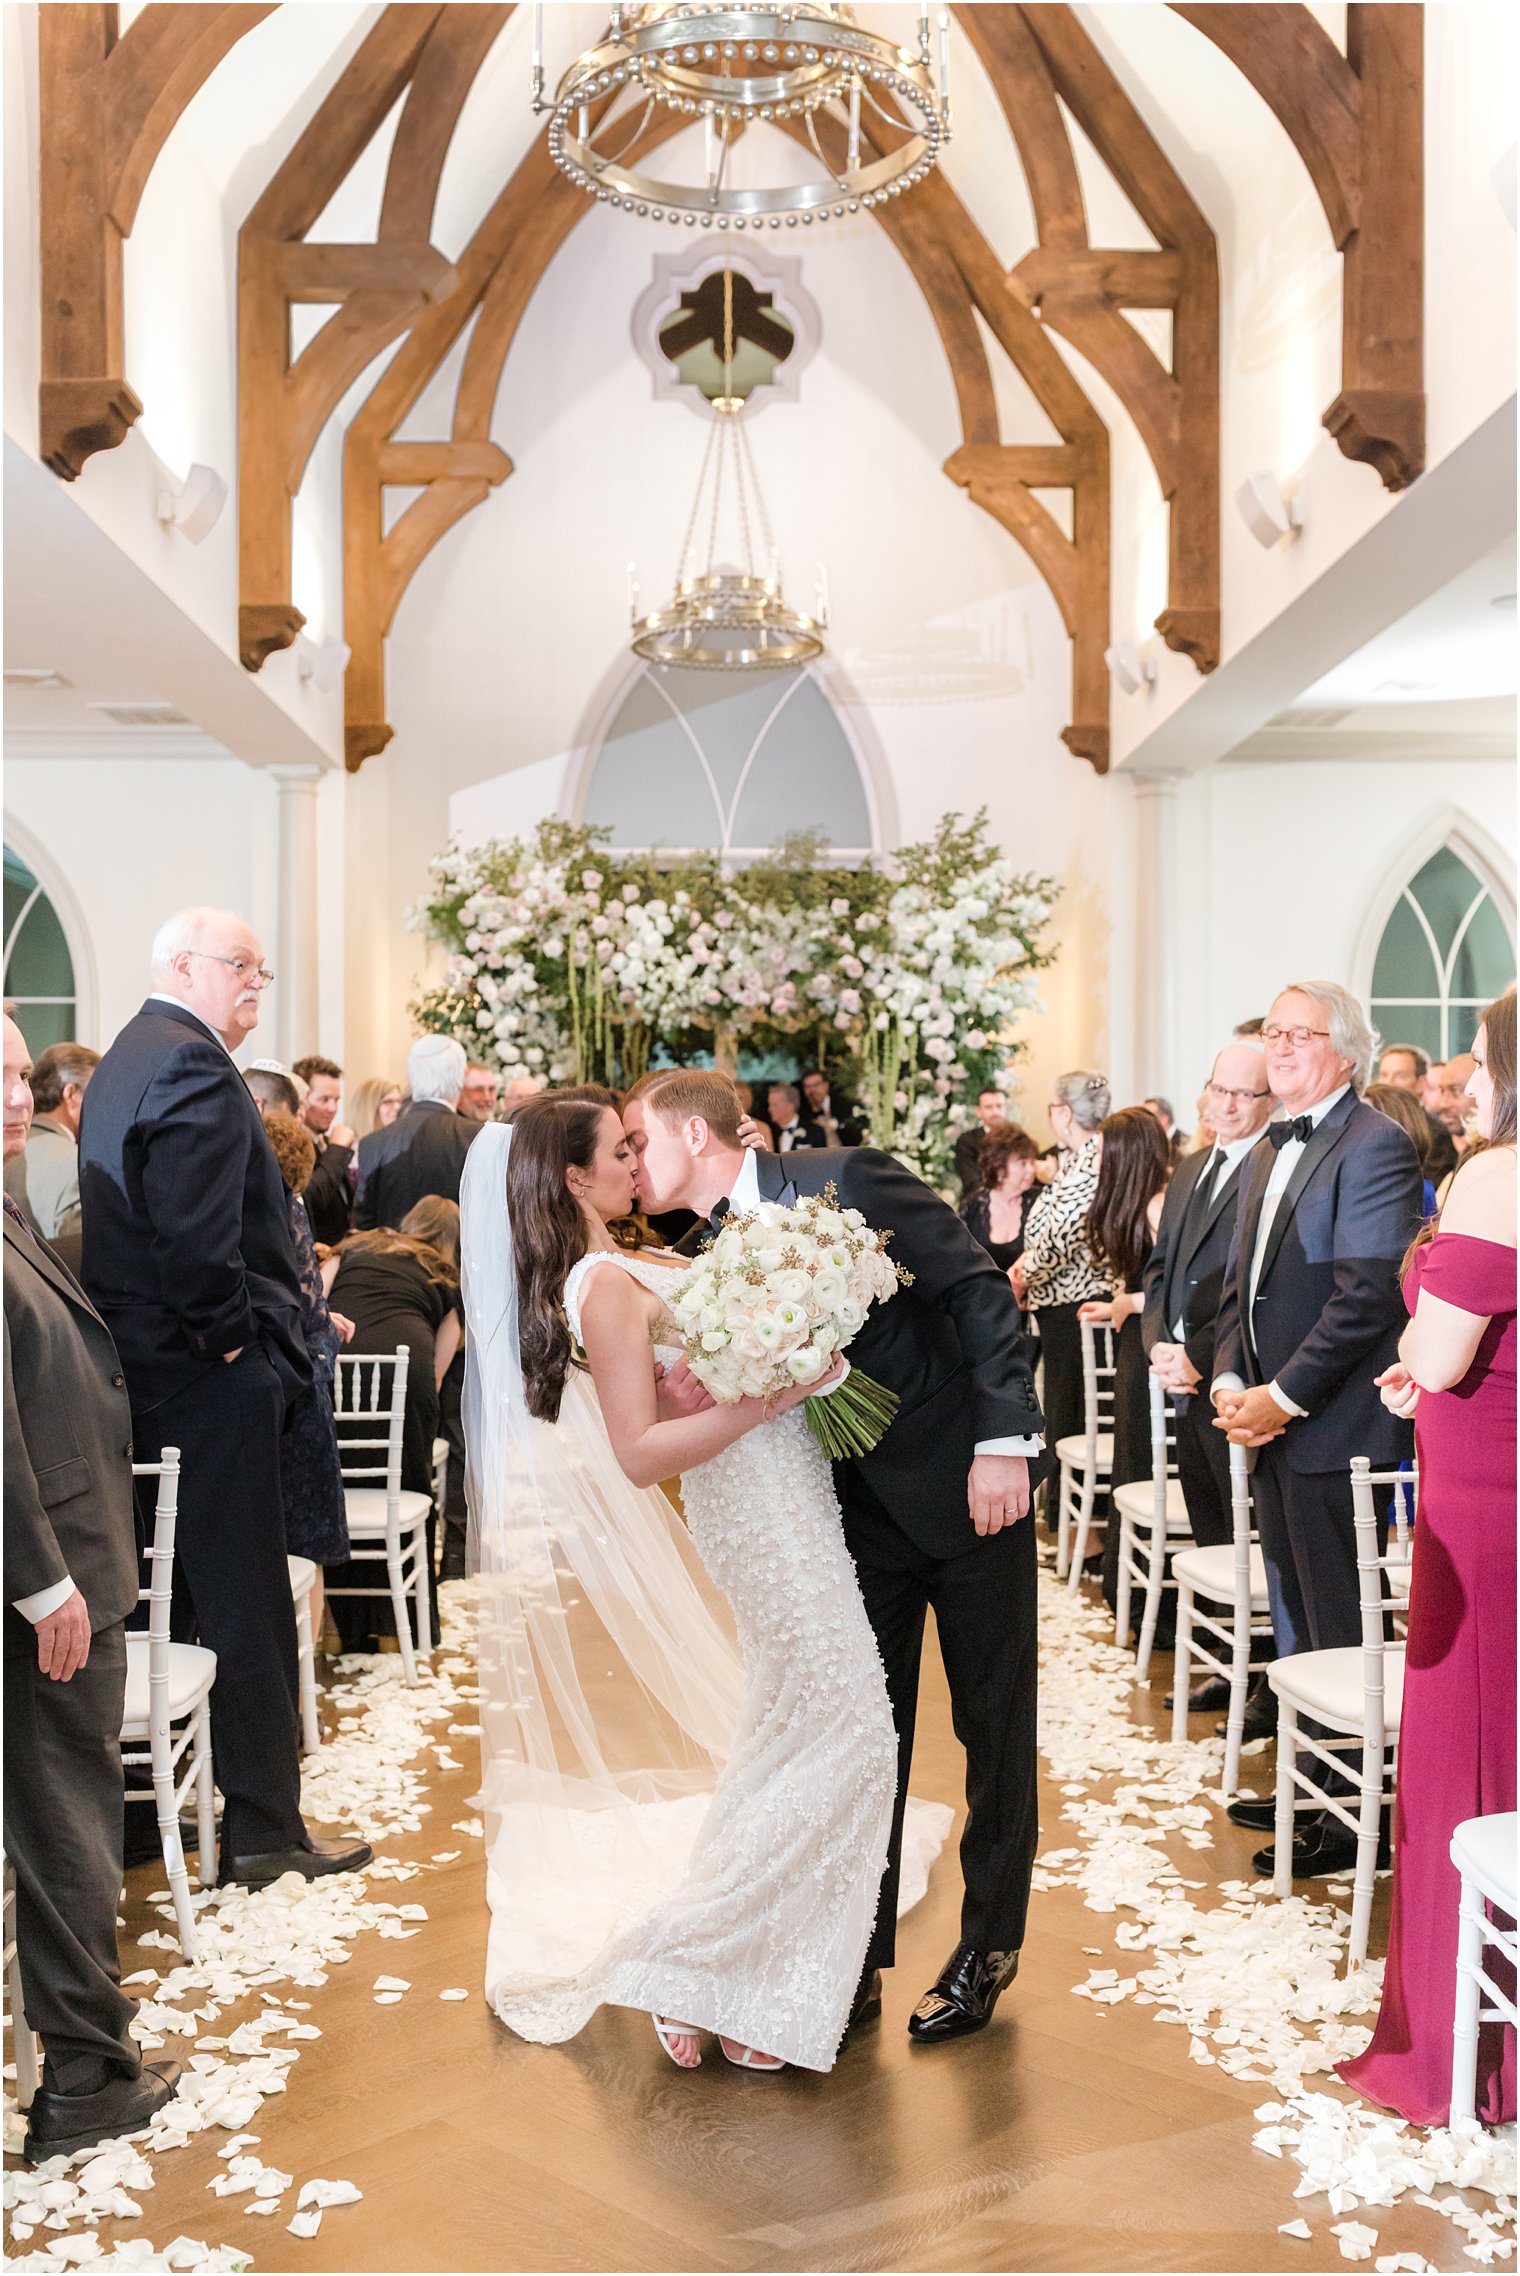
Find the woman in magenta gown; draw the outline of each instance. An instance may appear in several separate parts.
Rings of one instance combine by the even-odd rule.
[[[1362,2056],[1338,2066],[1339,2075],[1370,2099],[1421,2125],[1444,2126],[1449,2118],[1460,1881],[1448,1853],[1452,1833],[1463,1820],[1516,1809],[1515,1525],[1516,1521],[1516,1011],[1513,991],[1487,1010],[1474,1045],[1476,1124],[1490,1143],[1458,1170],[1434,1237],[1416,1248],[1403,1285],[1412,1323],[1400,1346],[1400,1365],[1380,1379],[1387,1404],[1415,1418],[1420,1473],[1400,1743],[1390,1934],[1382,1999],[1373,2040]],[[1489,2023],[1480,2037],[1476,2113],[1486,2124],[1508,2122],[1516,2115],[1515,2034]]]

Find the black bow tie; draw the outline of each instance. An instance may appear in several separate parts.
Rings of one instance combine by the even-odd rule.
[[[727,1198],[721,1198],[710,1213],[709,1221],[715,1232],[721,1229],[724,1221],[731,1212],[731,1201]]]
[[[1267,1135],[1273,1150],[1279,1150],[1290,1142],[1308,1143],[1314,1127],[1310,1114],[1302,1114],[1285,1121],[1269,1124]]]

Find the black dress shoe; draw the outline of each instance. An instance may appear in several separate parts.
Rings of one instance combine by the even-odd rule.
[[[162,1862],[162,1846],[156,1821],[149,1811],[139,1809],[127,1812],[123,1851],[124,1870],[150,1862]],[[181,1818],[179,1825],[182,1849],[187,1856],[198,1852],[199,1830],[197,1820]]]
[[[181,2069],[179,2062],[163,2060],[145,2064],[137,2077],[118,2076],[94,2092],[75,2094],[38,2086],[28,2112],[23,2158],[35,2165],[55,2156],[68,2156],[97,2143],[139,2131],[176,2092]]]
[[[1251,1799],[1232,1802],[1227,1807],[1226,1816],[1232,1824],[1244,1830],[1272,1832],[1275,1828],[1275,1804],[1271,1795],[1261,1799]]]
[[[361,1841],[338,1841],[310,1837],[307,1845],[230,1859],[223,1867],[220,1879],[252,1888],[265,1887],[291,1872],[309,1880],[336,1873],[360,1870],[373,1861],[372,1845]]]
[[[1294,1879],[1353,1874],[1357,1861],[1357,1837],[1337,1822],[1322,1822],[1296,1834],[1292,1848],[1291,1872]],[[1260,1878],[1271,1878],[1275,1868],[1275,1847],[1274,1843],[1255,1853],[1252,1865]],[[1376,1862],[1378,1869],[1387,1867],[1390,1854],[1388,1836],[1386,1830],[1380,1833]]]
[[[846,2027],[847,2031],[879,2016],[882,2008],[882,1978],[879,1970],[868,1970],[863,1975],[857,1990]]]
[[[940,2044],[978,2031],[988,2023],[1000,1993],[1018,1972],[1018,1952],[984,1952],[963,1943],[958,1945],[931,1988],[918,2003],[908,2023],[909,2038],[919,2044]]]
[[[1278,1725],[1278,1705],[1276,1695],[1264,1684],[1258,1689],[1254,1689],[1248,1698],[1242,1728],[1242,1742],[1246,1743],[1275,1735]],[[1215,1725],[1216,1735],[1227,1736],[1228,1724],[1226,1719]]]
[[[1190,1714],[1211,1711],[1227,1706],[1229,1701],[1229,1685],[1225,1679],[1213,1676],[1188,1693],[1187,1710]],[[1167,1694],[1164,1700],[1164,1707],[1169,1710],[1174,1706],[1174,1694]]]

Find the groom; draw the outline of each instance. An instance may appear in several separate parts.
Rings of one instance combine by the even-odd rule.
[[[852,2023],[880,2010],[880,1969],[893,1962],[900,1858],[926,1610],[933,1606],[956,1732],[966,1749],[968,1818],[960,1848],[965,1887],[961,1940],[908,2023],[915,2042],[937,2044],[983,2028],[1018,1965],[1036,1842],[1036,1542],[1028,1516],[1032,1470],[1042,1471],[1042,1423],[1010,1286],[949,1207],[911,1172],[875,1149],[748,1151],[740,1142],[738,1093],[723,1074],[675,1069],[650,1079],[625,1109],[625,1127],[639,1155],[638,1200],[647,1211],[688,1208],[714,1220],[768,1201],[786,1204],[835,1184],[840,1201],[892,1236],[889,1253],[914,1279],[871,1313],[850,1349],[851,1360],[899,1396],[898,1414],[873,1453],[835,1466],[846,1538],[881,1655],[899,1743],[899,1782],[890,1851]]]

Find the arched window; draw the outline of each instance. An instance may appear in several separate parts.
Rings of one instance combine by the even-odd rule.
[[[1430,856],[1406,885],[1387,920],[1376,953],[1371,993],[1372,1018],[1387,1042],[1411,1042],[1441,1061],[1470,1048],[1480,1011],[1509,985],[1514,976],[1514,951],[1505,923],[1485,883],[1449,843]]]
[[[805,667],[736,673],[644,665],[622,696],[590,771],[582,819],[609,828],[614,847],[680,852],[710,850],[736,864],[759,858],[785,835],[811,830],[826,840],[835,859],[857,860],[873,849],[877,835],[862,770],[834,707],[814,674]]]
[[[77,989],[73,958],[55,906],[26,861],[7,843],[4,849],[4,995],[16,1004],[18,1020],[33,1058],[51,1044],[76,1038]]]

